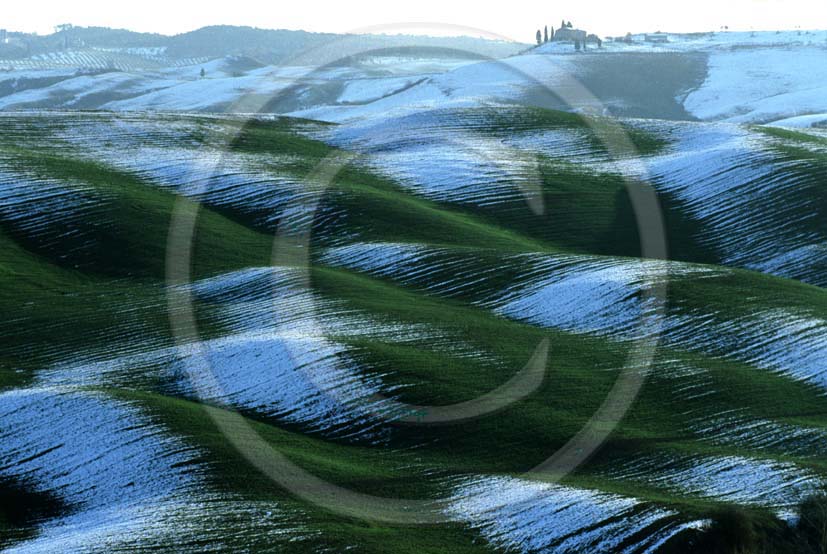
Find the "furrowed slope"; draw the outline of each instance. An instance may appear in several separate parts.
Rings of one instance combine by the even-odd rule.
[[[669,245],[684,261],[642,260],[624,177],[634,176],[638,162],[655,167],[682,144],[672,134],[645,122],[624,122],[637,152],[614,160],[580,118],[554,112],[465,110],[434,113],[403,125],[413,135],[430,128],[429,140],[408,140],[400,131],[328,126],[301,120],[261,121],[164,115],[9,116],[0,151],[4,338],[0,412],[3,418],[0,491],[41,500],[43,516],[0,525],[3,540],[19,551],[46,551],[70,544],[79,551],[167,548],[367,551],[665,551],[685,544],[725,506],[737,504],[771,527],[774,514],[788,518],[802,499],[824,488],[826,301],[821,287],[722,264],[749,267],[764,251],[731,262],[707,233],[712,223],[679,193],[697,186],[691,178],[675,185],[656,175],[652,180],[666,207]],[[445,522],[422,528],[342,516],[289,492],[256,469],[220,432],[210,414],[238,412],[263,440],[255,448],[274,448],[302,468],[336,485],[388,498],[424,499]],[[631,410],[587,464],[557,484],[522,476],[567,442],[593,416],[642,343],[656,336],[659,344],[651,364],[631,368],[648,376]],[[437,407],[472,400],[509,382],[545,340],[551,345],[544,381],[525,397],[485,416],[443,425],[417,425],[387,411],[396,402]],[[175,209],[195,210],[191,284],[166,282],[167,238]],[[820,153],[794,137],[774,136],[766,151],[784,172],[788,159],[819,172]],[[184,292],[191,297],[200,333],[197,342],[176,341],[168,319],[184,308],[168,299]],[[324,188],[307,174],[355,154]],[[751,222],[759,205],[736,204],[732,215]],[[459,146],[435,148],[451,128],[461,130]],[[806,259],[794,267],[804,281],[819,268]],[[306,254],[289,253],[303,232],[311,232]],[[781,237],[808,245],[814,235],[792,230]]]

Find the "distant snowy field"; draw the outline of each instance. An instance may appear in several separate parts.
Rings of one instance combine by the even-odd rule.
[[[732,32],[685,35],[669,34],[667,43],[650,43],[645,41],[645,35],[634,35],[632,45],[621,42],[604,42],[603,50],[614,53],[669,53],[702,52],[708,56],[707,76],[701,87],[689,94],[683,101],[683,105],[690,114],[701,120],[741,123],[772,123],[794,127],[809,127],[827,124],[827,31],[787,31],[783,32]],[[575,53],[569,44],[549,44],[538,47],[537,52],[560,55]]]
[[[703,120],[810,127],[827,124],[827,31],[804,32],[710,33],[690,35],[669,35],[669,43],[647,43],[643,35],[636,35],[632,44],[605,40],[602,50],[591,44],[587,52],[578,54],[570,43],[550,43],[503,60],[477,61],[444,55],[431,58],[380,56],[321,67],[291,66],[264,66],[245,58],[181,61],[163,66],[163,52],[155,49],[64,51],[19,61],[0,61],[0,109],[7,111],[38,109],[98,109],[120,111],[156,111],[248,112],[261,110],[333,121],[351,121],[381,117],[388,113],[447,105],[474,106],[491,103],[538,104],[537,93],[570,88],[571,77],[579,83],[585,76],[615,65],[633,78],[641,56],[695,55],[706,59],[705,77],[696,83],[686,75],[686,92],[668,100],[682,106],[688,116]],[[592,110],[601,106],[568,102],[572,110]],[[614,102],[623,106],[623,95]]]
[[[722,120],[739,123],[761,123],[785,120],[799,125],[804,123],[815,124],[827,120],[827,43],[821,47],[813,47],[749,48],[710,53],[708,76],[702,87],[689,95],[685,101],[685,106],[690,113],[703,120]]]

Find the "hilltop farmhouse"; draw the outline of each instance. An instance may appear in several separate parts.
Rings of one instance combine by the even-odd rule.
[[[550,40],[562,42],[574,42],[579,41],[584,44],[588,35],[587,31],[573,28],[571,22],[562,22],[560,29],[555,30]]]

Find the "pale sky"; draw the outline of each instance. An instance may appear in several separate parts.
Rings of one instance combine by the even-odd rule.
[[[489,3],[469,2],[464,5],[444,0],[417,0],[404,2],[365,0],[307,0],[282,2],[247,0],[225,0],[221,2],[194,2],[170,0],[73,0],[14,1],[5,0],[0,15],[0,28],[48,34],[56,24],[67,23],[84,26],[102,26],[174,34],[214,24],[245,25],[263,28],[296,29],[324,32],[408,32],[412,34],[478,34],[531,42],[536,29],[546,24],[557,26],[562,18],[570,20],[578,27],[604,35],[661,30],[674,32],[719,30],[724,24],[734,30],[827,29],[827,0],[683,0],[679,2],[644,0],[510,0]],[[463,26],[467,29],[442,27],[438,24]],[[406,27],[399,24],[428,23]]]

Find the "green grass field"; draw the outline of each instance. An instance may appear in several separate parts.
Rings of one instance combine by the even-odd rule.
[[[198,212],[192,232],[190,273],[193,281],[285,261],[272,253],[290,242],[274,231],[283,221],[261,223],[265,207],[240,199],[184,198],[161,176],[120,166],[72,144],[50,147],[48,136],[73,123],[54,118],[40,134],[0,137],[0,159],[10,179],[62,184],[87,201],[64,212],[42,199],[0,213],[0,306],[4,341],[0,356],[0,383],[4,392],[49,386],[43,370],[63,367],[61,383],[72,382],[74,366],[85,360],[127,359],[115,386],[104,377],[78,385],[129,404],[200,453],[193,462],[207,467],[206,486],[239,502],[272,502],[299,516],[310,533],[301,540],[262,545],[238,533],[225,546],[239,551],[490,552],[520,548],[487,526],[459,520],[426,526],[383,523],[343,516],[291,494],[257,469],[219,430],[207,410],[238,411],[265,444],[313,474],[337,486],[381,497],[435,500],[452,495],[457,482],[468,476],[519,478],[568,442],[590,420],[622,373],[639,342],[618,332],[552,324],[491,309],[498,294],[534,281],[526,255],[628,265],[641,264],[640,237],[624,179],[606,170],[583,168],[549,152],[539,163],[545,214],[534,215],[521,200],[481,207],[429,198],[388,177],[356,163],[339,172],[319,202],[307,250],[308,267],[292,268],[307,278],[319,319],[333,322],[323,336],[338,345],[358,377],[378,381],[386,394],[410,404],[445,405],[472,400],[508,382],[545,338],[552,344],[543,383],[527,397],[482,417],[441,426],[379,422],[377,439],[345,421],[326,430],[233,397],[205,402],[173,381],[157,361],[130,366],[128,355],[174,346],[166,284],[170,227],[178,210]],[[759,483],[734,483],[715,498],[715,484],[684,489],[662,476],[687,474],[702,483],[717,466],[702,461],[737,458],[812,476],[814,484],[827,477],[826,449],[814,437],[827,437],[827,408],[822,377],[796,378],[821,345],[804,330],[799,350],[790,350],[790,360],[752,356],[774,338],[757,322],[781,312],[827,321],[827,301],[823,289],[791,279],[725,266],[717,250],[698,236],[699,224],[675,196],[661,195],[672,262],[662,309],[671,329],[661,336],[646,381],[627,413],[587,462],[560,482],[566,487],[638,499],[642,508],[668,511],[668,522],[726,521],[732,506],[740,506],[736,523],[753,529],[756,541],[786,548],[793,542],[775,513],[795,509],[799,500],[780,493],[742,502]],[[308,121],[254,121],[227,145],[226,152],[258,161],[260,170],[299,180],[332,153],[332,147],[307,135]],[[0,545],[23,544],[59,518],[79,509],[36,480],[0,480],[0,505],[19,504],[24,510],[0,509]],[[329,248],[354,243],[399,243],[433,253],[424,266],[382,272],[329,261]],[[495,135],[522,130],[572,129],[590,133],[579,116],[532,110],[497,113],[486,132]],[[708,533],[691,529],[673,535],[660,546],[660,552],[726,551],[728,538],[714,524]],[[218,300],[196,296],[194,310],[202,340],[219,339],[237,331]],[[821,175],[825,157],[798,144],[811,139],[775,130],[760,130],[778,141],[778,156],[796,160],[802,171]],[[801,431],[767,439],[719,432],[730,415],[747,424]],[[629,134],[640,156],[654,156],[670,146],[666,139],[635,128]],[[224,125],[230,134],[237,121],[179,116],[191,133]],[[631,548],[658,528],[653,521],[624,536],[616,548]],[[612,473],[627,464],[642,468],[643,475]],[[241,305],[241,321],[260,308]],[[631,288],[620,299],[632,302],[641,295]],[[94,115],[105,128],[117,116]],[[26,115],[15,122],[25,129]]]

